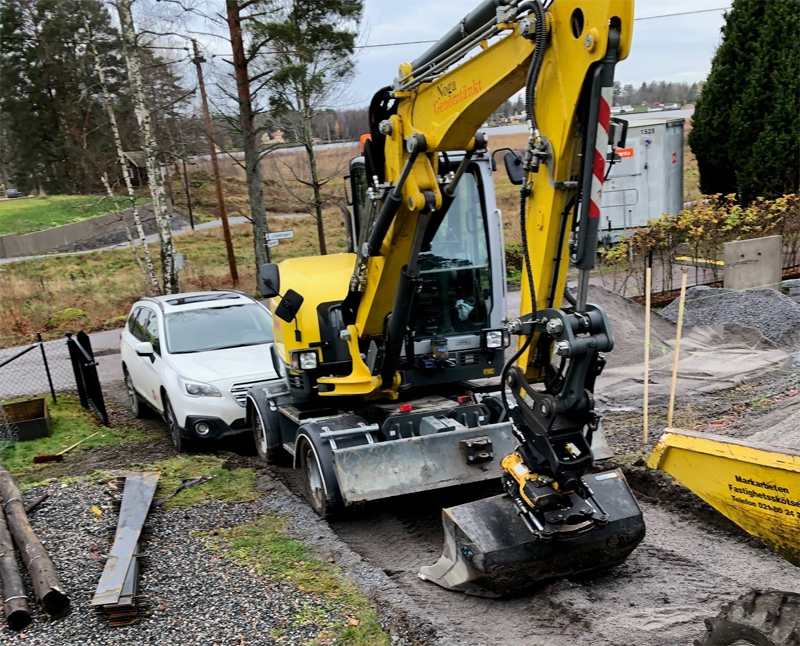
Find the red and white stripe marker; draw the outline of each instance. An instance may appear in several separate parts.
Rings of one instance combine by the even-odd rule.
[[[590,193],[589,218],[599,218],[601,211],[601,199],[606,167],[606,160],[609,138],[611,107],[613,96],[613,87],[602,87],[600,97],[598,115],[598,123],[595,146],[592,183]]]

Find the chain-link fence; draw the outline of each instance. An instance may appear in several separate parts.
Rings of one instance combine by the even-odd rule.
[[[35,341],[31,345],[0,349],[0,402],[25,397],[49,395],[55,404],[59,392],[76,392],[76,382],[66,338],[58,340],[45,342],[41,341],[41,335],[37,335]]]
[[[51,398],[53,403],[57,403],[59,393],[69,392],[77,394],[83,407],[94,411],[103,424],[109,424],[90,340],[86,333],[80,332],[74,337],[68,332],[65,339],[43,342],[40,334],[36,334],[36,341],[30,345],[0,349],[0,405],[16,400],[43,396]],[[6,423],[8,415],[3,411],[0,415],[0,434],[5,433],[9,435],[8,440],[12,441],[12,425]],[[4,437],[0,435],[0,443]]]

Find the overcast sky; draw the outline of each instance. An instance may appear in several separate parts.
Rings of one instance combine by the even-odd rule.
[[[658,80],[694,82],[704,79],[710,68],[711,59],[720,39],[720,29],[723,23],[723,11],[635,21],[632,50],[628,58],[617,66],[616,80],[638,86],[644,81]],[[365,0],[366,8],[362,44],[388,43],[439,38],[477,5],[478,0]],[[362,49],[350,95],[354,105],[367,103],[377,89],[391,82],[400,63],[412,60],[429,46],[417,44],[392,47]],[[635,0],[635,18],[715,8],[728,8],[731,0]]]

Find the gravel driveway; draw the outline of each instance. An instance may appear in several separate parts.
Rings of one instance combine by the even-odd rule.
[[[217,553],[208,550],[194,533],[239,525],[254,520],[261,504],[215,502],[186,509],[151,512],[147,520],[154,533],[144,549],[150,560],[140,579],[140,593],[150,607],[151,616],[131,627],[111,628],[89,606],[99,580],[110,544],[109,531],[117,522],[105,484],[78,483],[67,486],[56,484],[27,491],[25,497],[31,499],[47,490],[51,496],[30,517],[32,525],[50,552],[64,587],[70,596],[72,609],[65,619],[51,622],[36,608],[32,624],[20,634],[21,643],[46,646],[137,646],[147,644],[162,646],[265,644],[305,644],[341,617],[331,606],[316,596],[302,592],[290,584],[260,578],[251,570],[229,563]],[[15,633],[4,627],[0,632],[0,644],[16,639]],[[104,512],[99,518],[91,509],[95,505]],[[314,622],[305,622],[297,617],[314,616]]]

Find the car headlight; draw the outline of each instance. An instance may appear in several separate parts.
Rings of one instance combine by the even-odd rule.
[[[297,369],[308,370],[314,370],[317,366],[318,360],[316,351],[312,350],[310,351],[301,351],[292,353],[291,358],[291,366]]]
[[[179,377],[179,381],[184,392],[186,395],[194,397],[222,397],[220,392],[214,385],[189,380]]]
[[[497,329],[493,330],[483,330],[483,348],[490,350],[495,350],[502,349],[510,345],[510,334],[505,329]]]

